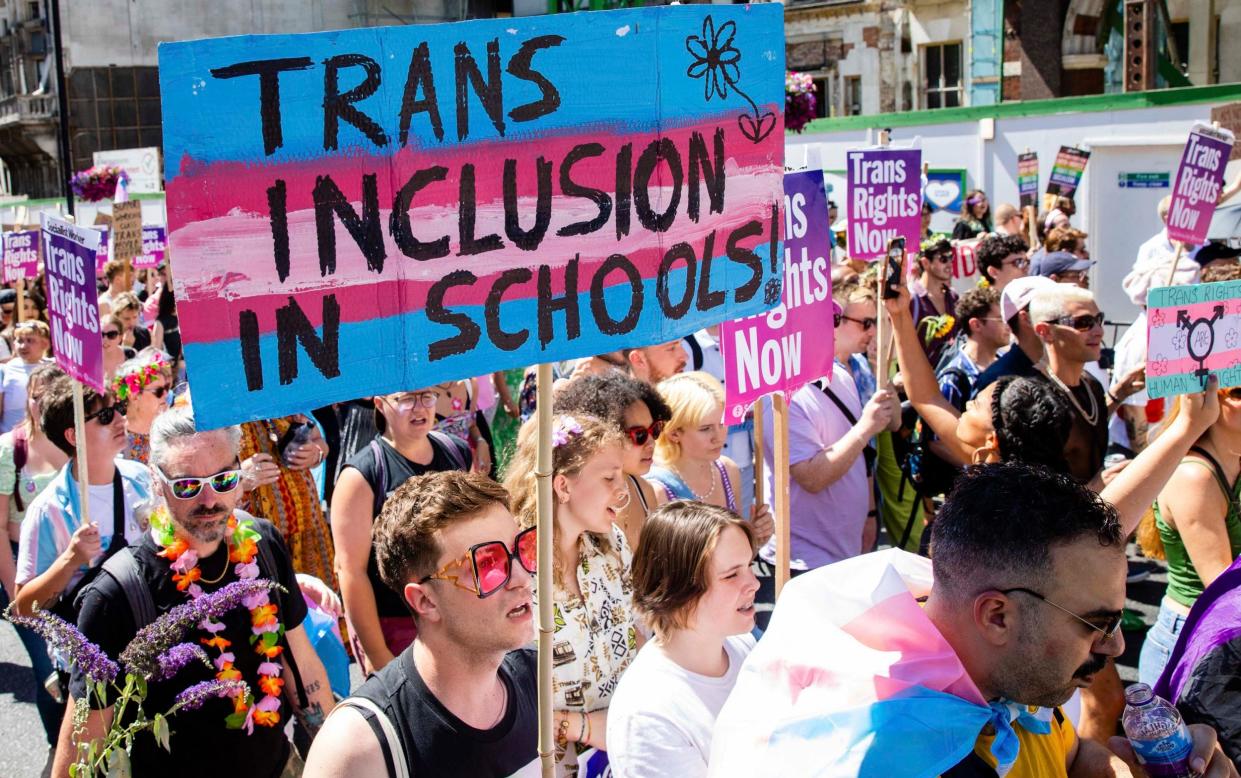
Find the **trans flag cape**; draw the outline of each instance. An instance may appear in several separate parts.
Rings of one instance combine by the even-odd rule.
[[[746,661],[734,690],[718,717],[710,762],[710,776],[786,775],[891,778],[933,778],[968,757],[982,728],[990,722],[997,732],[992,751],[1003,775],[1017,758],[1017,738],[1010,723],[1016,718],[1028,731],[1049,732],[1048,716],[1032,716],[1019,706],[1002,703],[988,705],[951,648],[924,613],[915,598],[929,594],[932,582],[930,560],[893,549],[860,556],[801,575],[786,584],[768,629]]]

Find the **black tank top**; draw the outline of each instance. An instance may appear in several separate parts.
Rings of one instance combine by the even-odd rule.
[[[537,653],[530,649],[521,649],[508,653],[499,669],[499,675],[506,688],[507,706],[502,720],[492,729],[478,730],[464,723],[439,702],[418,674],[411,649],[405,651],[362,685],[354,694],[372,702],[386,714],[399,735],[409,773],[413,776],[469,776],[473,778],[508,778],[515,776],[538,775]],[[357,709],[374,731],[382,747],[386,741],[379,723],[369,711]],[[383,748],[389,775],[393,774],[391,752]]]

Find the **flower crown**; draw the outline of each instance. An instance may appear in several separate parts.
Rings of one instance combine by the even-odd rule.
[[[162,358],[158,357],[137,370],[114,378],[112,384],[113,391],[118,401],[126,401],[134,395],[141,392],[145,387],[150,385],[157,377],[162,377],[164,369],[169,365]]]
[[[559,447],[568,443],[571,437],[581,435],[583,430],[579,422],[573,416],[567,416],[559,419],[554,423],[551,439],[554,447]]]

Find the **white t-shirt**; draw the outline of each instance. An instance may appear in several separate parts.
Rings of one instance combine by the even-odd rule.
[[[608,756],[614,778],[690,778],[706,776],[716,718],[735,684],[743,662],[755,645],[754,636],[747,634],[727,638],[724,644],[730,665],[724,676],[716,678],[690,672],[669,659],[657,643],[652,641],[643,648],[622,677],[609,706],[606,737]]]
[[[30,364],[19,358],[4,363],[0,378],[0,391],[3,397],[3,413],[0,417],[0,434],[10,431],[26,417],[27,386],[30,374],[44,362]]]

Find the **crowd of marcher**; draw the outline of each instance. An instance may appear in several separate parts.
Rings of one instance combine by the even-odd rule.
[[[121,721],[169,709],[191,684],[245,682],[178,710],[163,733],[142,732],[127,747],[131,775],[342,776],[521,776],[538,774],[536,602],[551,599],[555,774],[592,775],[604,756],[618,777],[775,774],[846,774],[854,756],[904,738],[909,723],[875,716],[856,733],[842,711],[891,679],[877,669],[901,653],[938,650],[958,674],[950,693],[992,712],[957,749],[953,717],[932,706],[920,726],[954,748],[946,762],[906,765],[902,775],[1141,775],[1118,730],[1125,699],[1118,671],[1126,581],[1144,573],[1125,560],[1129,538],[1168,566],[1168,592],[1141,651],[1140,678],[1183,706],[1202,775],[1233,776],[1241,759],[1241,691],[1219,678],[1241,671],[1240,653],[1188,649],[1194,629],[1219,629],[1227,610],[1241,538],[1241,387],[1209,387],[1162,407],[1144,396],[1145,322],[1135,322],[1103,367],[1104,316],[1088,288],[1094,263],[1068,197],[1037,218],[971,191],[951,236],[930,233],[910,254],[908,278],[893,299],[879,299],[874,271],[839,251],[833,270],[835,364],[831,373],[791,394],[787,406],[791,580],[776,607],[775,410],[767,397],[744,424],[727,425],[718,326],[673,341],[554,365],[551,468],[553,561],[551,592],[536,590],[537,431],[534,369],[499,372],[206,431],[195,424],[193,394],[220,390],[207,380],[187,386],[168,266],[135,277],[127,262],[108,262],[99,283],[106,393],[84,389],[86,462],[79,463],[72,380],[52,363],[43,291],[35,284],[19,318],[12,289],[0,296],[0,506],[7,506],[12,555],[0,555],[0,586],[15,615],[51,609],[114,658],[160,613],[258,577],[280,584],[196,625],[191,647],[206,660],[147,683],[145,714],[96,689],[91,667],[16,626],[31,662],[52,775],[68,776],[91,742]],[[912,575],[907,606],[847,625],[866,652],[828,656],[821,636],[851,618],[831,588],[861,586],[891,569]],[[1170,274],[1177,248],[1162,230],[1143,246],[1123,284],[1137,305]],[[1216,243],[1185,248],[1175,283],[1241,279],[1240,251]],[[976,239],[980,284],[960,294],[953,289],[954,241]],[[895,365],[878,362],[880,313],[890,319]],[[779,744],[795,756],[763,762]],[[367,680],[351,689],[348,662]],[[768,464],[756,485],[755,450]],[[1210,617],[1195,615],[1199,599],[1214,606]],[[1128,258],[1101,256],[1114,272]]]

